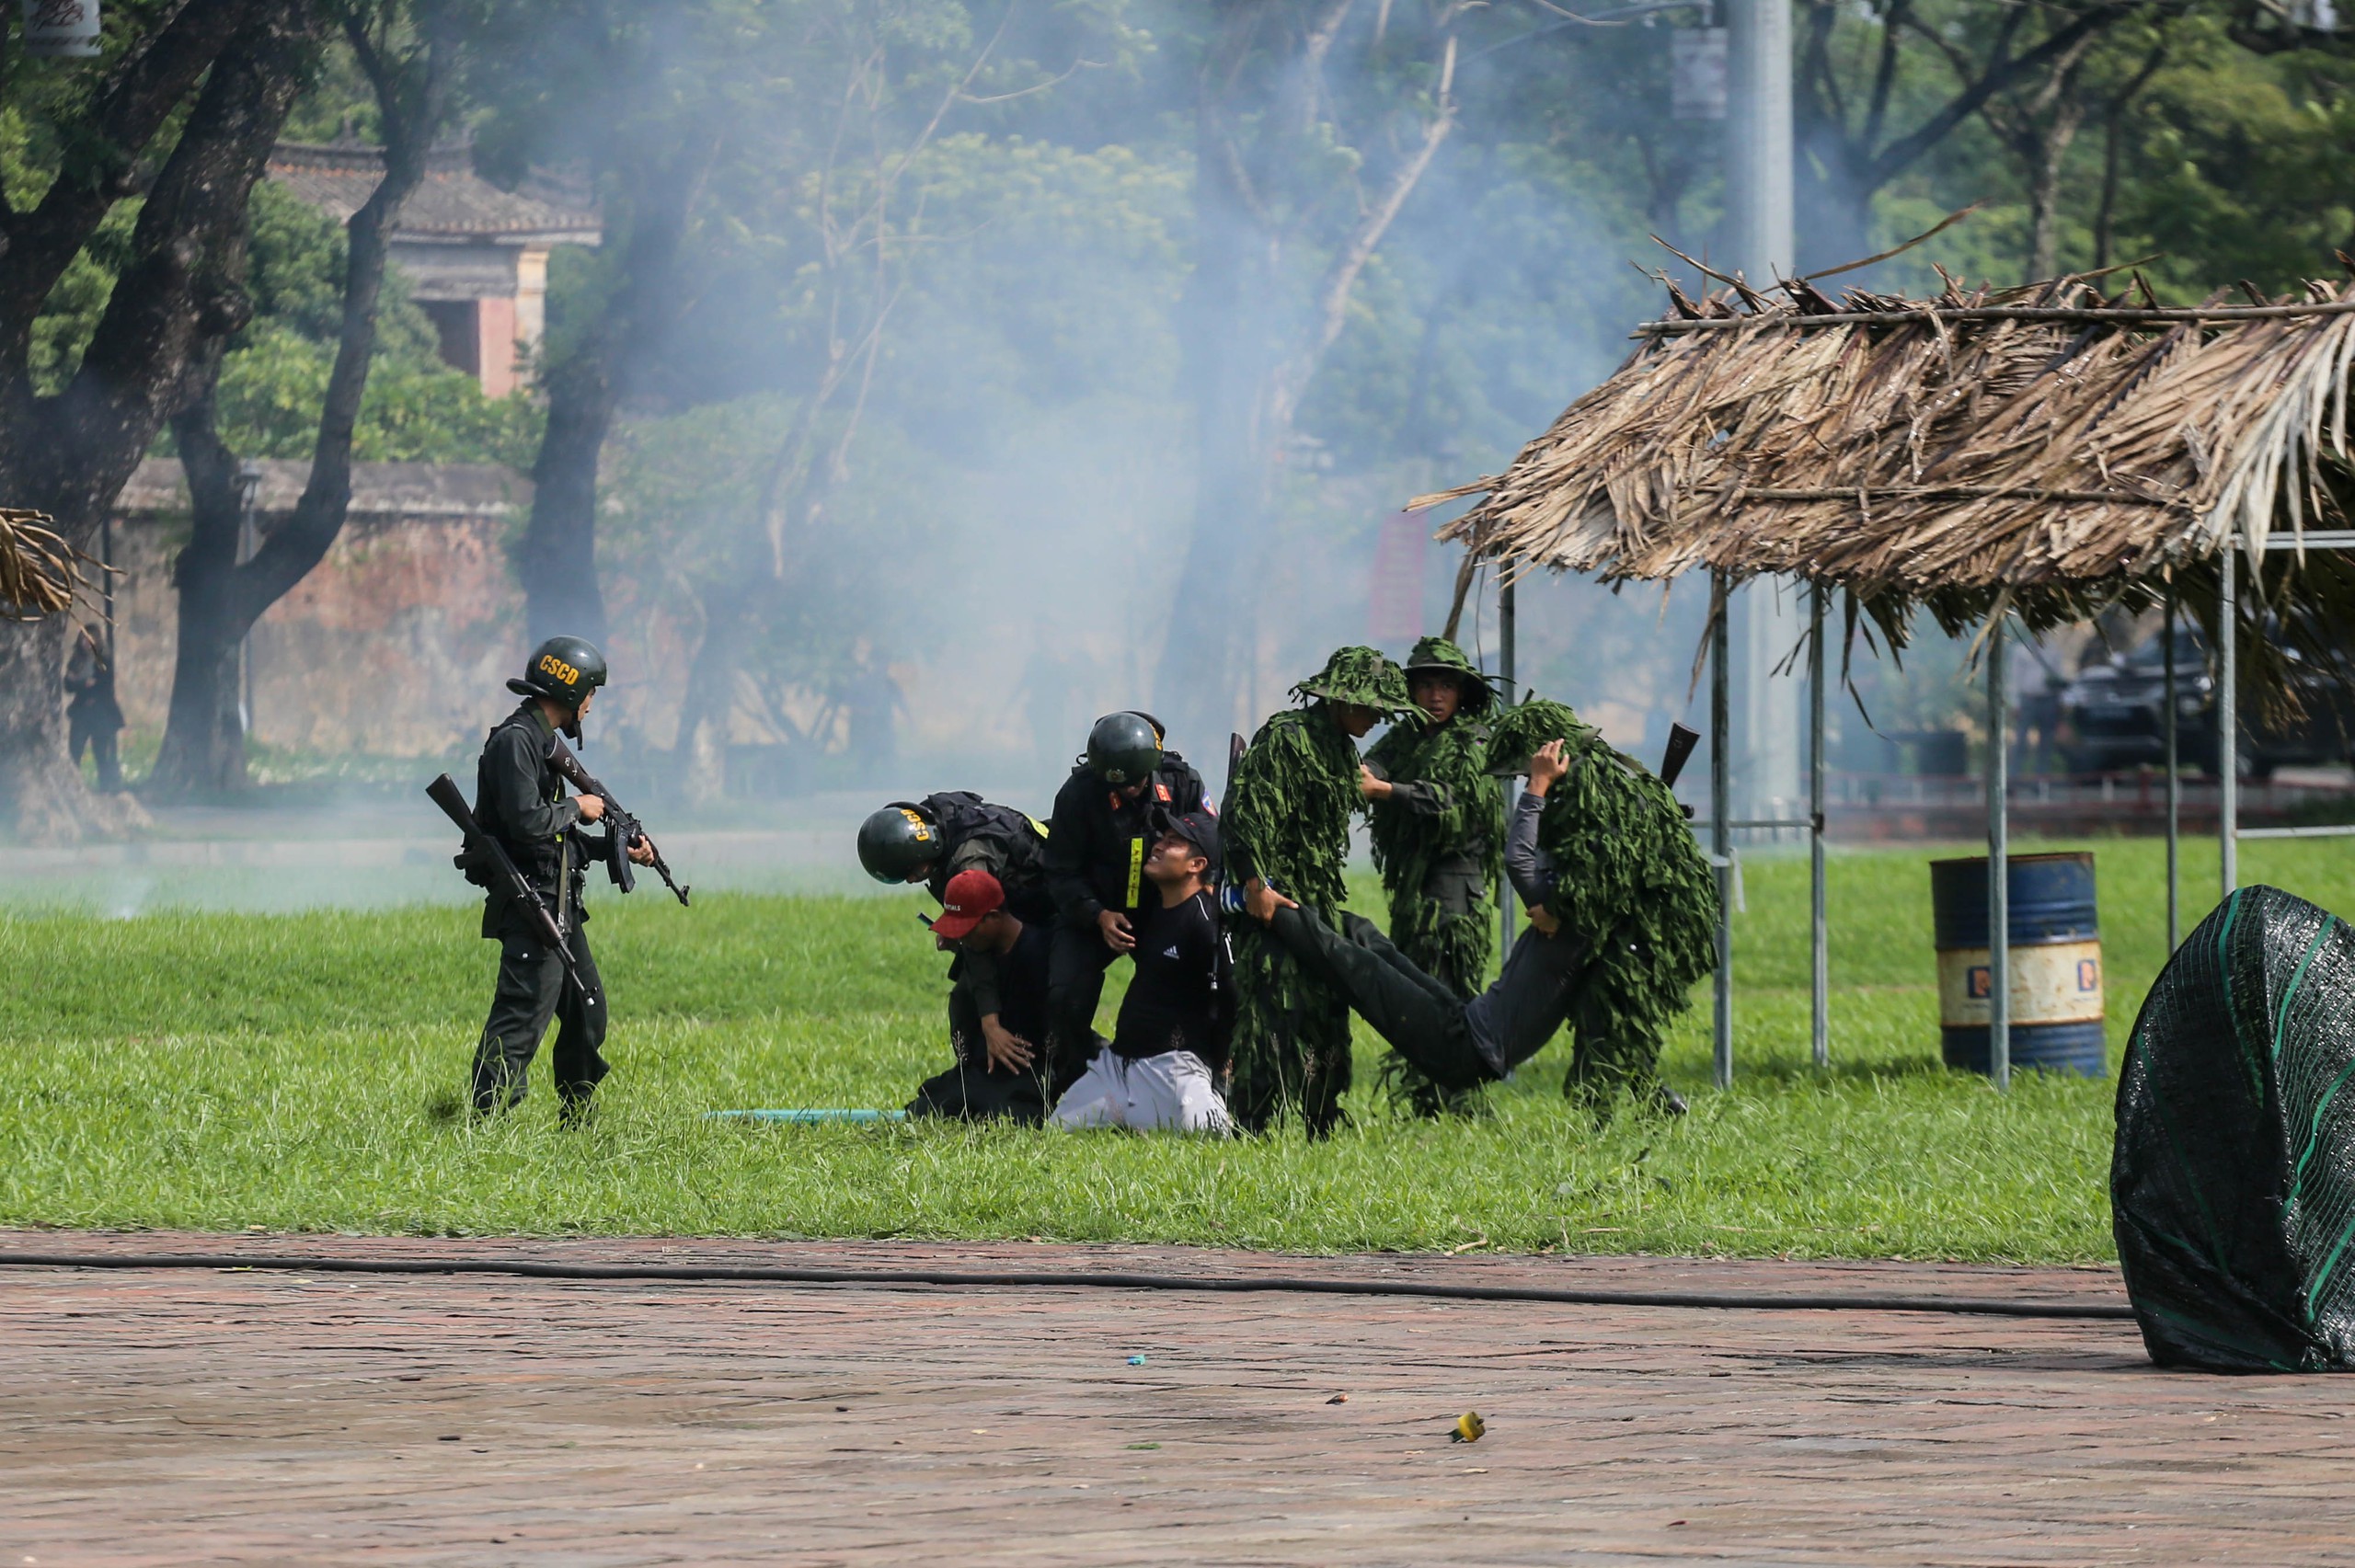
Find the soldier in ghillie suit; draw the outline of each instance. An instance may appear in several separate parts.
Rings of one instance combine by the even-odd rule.
[[[1370,804],[1373,853],[1388,898],[1391,942],[1418,967],[1468,1001],[1482,990],[1498,925],[1488,891],[1501,876],[1505,821],[1501,786],[1488,771],[1488,714],[1495,697],[1487,679],[1453,642],[1433,635],[1418,641],[1404,669],[1416,714],[1397,723],[1369,750],[1361,789]],[[1446,1094],[1395,1050],[1384,1060],[1383,1077],[1395,1096],[1423,1116],[1466,1108],[1467,1096]]]
[[[1566,1091],[1603,1118],[1624,1089],[1647,1107],[1677,1115],[1684,1104],[1656,1077],[1660,1036],[1709,963],[1716,899],[1706,870],[1668,789],[1637,764],[1607,749],[1561,704],[1541,704],[1512,710],[1491,746],[1530,782],[1510,819],[1504,856],[1507,873],[1532,916],[1494,985],[1468,1002],[1407,960],[1371,922],[1350,914],[1338,921],[1274,896],[1249,911],[1315,977],[1344,994],[1374,1029],[1442,1091],[1463,1092],[1503,1077],[1541,1050],[1565,1024],[1576,1034],[1576,1051]]]
[[[1613,750],[1566,704],[1536,698],[1507,710],[1495,725],[1488,753],[1491,771],[1503,774],[1529,773],[1539,751],[1557,741],[1565,771],[1545,795],[1537,825],[1536,847],[1551,875],[1551,890],[1532,910],[1532,921],[1550,921],[1588,945],[1591,953],[1571,1018],[1577,1042],[1564,1093],[1603,1109],[1622,1090],[1680,1112],[1683,1105],[1658,1079],[1657,1059],[1670,1021],[1688,1005],[1691,989],[1714,965],[1717,898],[1714,877],[1671,790],[1641,763]]]
[[[1322,671],[1292,689],[1308,705],[1275,714],[1260,727],[1231,778],[1223,828],[1230,873],[1246,908],[1264,922],[1277,905],[1276,889],[1331,920],[1343,898],[1350,818],[1360,806],[1361,774],[1354,740],[1409,706],[1406,682],[1397,666],[1373,648],[1353,646],[1334,652]],[[1261,1131],[1286,1106],[1296,1108],[1311,1136],[1323,1137],[1337,1121],[1350,1073],[1349,1003],[1258,925],[1238,925],[1234,933],[1237,1016],[1233,1040],[1230,1108],[1243,1128]]]

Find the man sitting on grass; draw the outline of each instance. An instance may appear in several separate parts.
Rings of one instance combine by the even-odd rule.
[[[1120,1008],[1113,1039],[1054,1107],[1053,1124],[1067,1128],[1110,1127],[1228,1134],[1233,1124],[1214,1075],[1225,1063],[1234,1018],[1232,962],[1207,886],[1219,852],[1215,818],[1204,810],[1168,817],[1142,869],[1159,895],[1138,910],[1133,977]]]
[[[948,1006],[953,1066],[922,1084],[907,1110],[912,1116],[936,1116],[974,1120],[1000,1117],[1034,1125],[1044,1119],[1048,1098],[1040,1053],[1046,1038],[1051,934],[1045,925],[1024,921],[1008,909],[1005,890],[992,872],[975,867],[950,877],[943,891],[943,912],[931,925],[937,946],[957,956]],[[989,984],[980,988],[959,973],[978,960],[988,960]]]
[[[1529,914],[1530,925],[1514,943],[1497,982],[1468,1002],[1407,960],[1369,921],[1343,913],[1338,933],[1317,913],[1279,895],[1269,923],[1275,936],[1307,967],[1340,992],[1380,1036],[1445,1093],[1501,1079],[1545,1047],[1566,1022],[1578,1031],[1581,1057],[1592,1052],[1611,1068],[1584,1074],[1573,1068],[1574,1091],[1600,1116],[1609,1114],[1612,1094],[1626,1089],[1648,1107],[1673,1115],[1685,1111],[1683,1101],[1656,1077],[1657,1043],[1650,1030],[1630,1018],[1620,958],[1650,959],[1632,947],[1647,939],[1620,927],[1596,937],[1565,926],[1568,875],[1540,840],[1548,797],[1572,768],[1566,741],[1557,738],[1540,746],[1526,762],[1527,784],[1511,817],[1504,856],[1507,874]],[[1679,922],[1671,967],[1681,970],[1692,964]],[[1615,757],[1581,756],[1580,766],[1617,767]],[[1626,1049],[1620,1037],[1633,1033],[1649,1051]]]

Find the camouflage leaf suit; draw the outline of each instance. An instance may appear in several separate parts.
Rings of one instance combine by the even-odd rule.
[[[1371,647],[1338,649],[1322,671],[1292,690],[1309,705],[1275,714],[1261,726],[1231,779],[1222,829],[1231,874],[1237,883],[1261,878],[1330,920],[1343,899],[1350,818],[1361,805],[1358,753],[1336,707],[1350,704],[1393,716],[1407,707],[1405,680],[1397,666]],[[1350,1008],[1345,999],[1308,973],[1265,929],[1247,920],[1231,925],[1237,1001],[1229,1104],[1240,1126],[1254,1131],[1265,1128],[1288,1106],[1299,1115],[1311,1136],[1324,1136],[1339,1119],[1339,1099],[1350,1082]]]
[[[1485,720],[1494,696],[1485,678],[1453,642],[1433,635],[1417,643],[1405,667],[1409,682],[1435,673],[1456,680],[1461,705],[1446,722],[1435,725],[1419,713],[1398,721],[1368,752],[1368,764],[1394,788],[1370,807],[1373,853],[1389,901],[1391,942],[1415,965],[1467,1001],[1483,989],[1499,929],[1491,892],[1501,877],[1505,822],[1501,783],[1488,772],[1489,731]],[[1448,1095],[1394,1051],[1383,1063],[1383,1079],[1396,1097],[1422,1116],[1462,1107],[1475,1092]]]

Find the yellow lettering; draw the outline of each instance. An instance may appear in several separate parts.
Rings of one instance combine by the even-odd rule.
[[[1138,906],[1140,900],[1142,868],[1143,859],[1144,841],[1141,838],[1132,838],[1127,885],[1126,906],[1132,909]]]

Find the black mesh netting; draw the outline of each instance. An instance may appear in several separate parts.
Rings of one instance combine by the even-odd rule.
[[[2161,1365],[2243,1372],[2355,1369],[2355,933],[2328,912],[2276,888],[2255,886],[2234,894],[2199,926],[2165,967],[2138,1016],[2119,1082],[2111,1189],[2114,1227],[2126,1284],[2151,1356]]]

